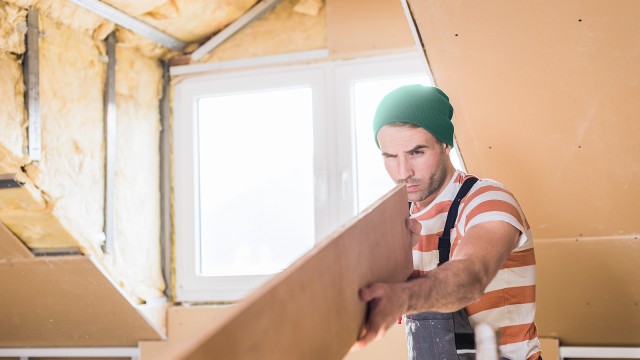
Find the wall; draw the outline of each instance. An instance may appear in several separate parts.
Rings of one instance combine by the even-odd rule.
[[[119,45],[116,51],[116,97],[117,120],[115,200],[115,250],[113,254],[104,254],[101,249],[104,221],[105,155],[103,102],[107,60],[104,42],[93,37],[100,22],[95,16],[82,16],[82,20],[69,25],[61,23],[70,14],[55,2],[41,3],[39,48],[40,104],[42,128],[42,161],[31,161],[26,150],[28,142],[26,131],[27,123],[21,62],[25,52],[26,8],[0,1],[0,104],[3,110],[0,114],[0,174],[13,173],[24,184],[22,188],[0,191],[0,220],[32,249],[74,248],[97,259],[134,300],[140,302],[161,297],[164,288],[159,259],[159,104],[162,70],[158,60],[148,58],[133,49]]]
[[[429,0],[409,1],[436,84],[449,94],[455,109],[456,138],[468,170],[478,176],[496,178],[513,191],[526,213],[535,238],[538,276],[537,294],[539,335],[559,338],[562,345],[640,346],[640,291],[637,281],[637,264],[640,260],[640,223],[635,205],[640,196],[640,128],[638,99],[640,95],[640,23],[640,2],[619,0],[613,7],[609,2],[575,0],[532,2],[524,1],[497,1],[477,2]]]

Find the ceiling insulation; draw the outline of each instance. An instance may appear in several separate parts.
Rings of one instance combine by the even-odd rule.
[[[256,4],[258,0],[219,0],[215,1],[201,0],[152,0],[134,1],[110,0],[101,2],[127,14],[170,36],[186,43],[192,43],[184,52],[189,52],[239,18]],[[95,13],[66,0],[5,0],[23,9],[36,6],[43,15],[76,29],[93,35],[95,39],[102,40],[116,28],[115,24],[105,19],[105,14]],[[278,20],[283,20],[282,14],[293,17],[300,16],[307,21],[294,21],[295,27],[286,27],[287,32],[269,31],[269,27],[261,26],[259,32],[268,31],[269,35],[278,38],[286,37],[292,33],[309,39],[309,32],[304,30],[310,28],[309,21],[315,30],[320,30],[315,24],[323,6],[322,0],[287,0],[286,11],[279,10]],[[148,57],[167,58],[179,53],[150,40],[142,35],[118,26],[118,43],[128,47],[136,48]],[[276,45],[288,42],[275,40]],[[4,6],[0,4],[0,13]],[[319,47],[311,45],[314,49]],[[281,31],[284,27],[278,27]]]

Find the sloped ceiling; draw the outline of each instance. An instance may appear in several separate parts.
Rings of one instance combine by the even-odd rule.
[[[190,53],[208,39],[232,23],[254,6],[260,0],[143,0],[137,1],[115,0],[106,0],[102,2],[175,38],[188,44],[183,52]],[[95,13],[66,0],[6,0],[6,2],[25,8],[36,7],[47,16],[73,28],[92,33],[94,38],[102,40],[113,30],[117,30],[118,42],[137,49],[150,57],[169,58],[180,53],[171,50],[127,29],[117,26],[103,17],[104,14]],[[290,4],[296,13],[316,16],[323,5],[323,0],[286,0],[282,2]]]
[[[454,117],[458,142],[468,169],[479,176],[500,179],[515,193],[524,208],[537,239],[634,236],[640,233],[636,204],[640,196],[640,108],[638,101],[640,97],[640,2],[631,0],[615,2],[615,6],[600,0],[544,1],[500,1],[480,2],[431,0],[426,2],[410,1],[436,83],[450,95],[456,110]]]
[[[640,319],[637,315],[640,302],[640,290],[637,279],[637,265],[640,260],[640,223],[637,206],[640,195],[640,55],[640,1],[569,0],[557,1],[496,0],[477,2],[458,0],[408,0],[436,84],[449,94],[455,109],[456,137],[468,171],[479,176],[497,179],[513,191],[524,209],[534,234],[537,266],[536,319],[540,336],[559,338],[562,345],[589,346],[638,346],[640,342]]]

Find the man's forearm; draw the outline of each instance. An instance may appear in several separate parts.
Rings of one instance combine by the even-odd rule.
[[[423,277],[406,282],[402,286],[407,298],[407,314],[428,311],[441,312],[450,312],[458,310],[478,300],[483,294],[485,281],[481,271],[476,271],[476,267],[472,260],[466,259],[452,260],[433,270]]]

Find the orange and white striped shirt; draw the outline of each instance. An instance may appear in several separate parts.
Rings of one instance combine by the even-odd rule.
[[[529,225],[519,205],[511,193],[500,183],[487,179],[480,179],[461,202],[455,227],[451,232],[451,255],[463,240],[465,232],[474,225],[489,221],[504,221],[512,225],[520,231],[520,236],[516,247],[485,290],[481,299],[465,308],[472,328],[479,323],[487,323],[499,331],[500,354],[510,359],[537,359],[540,354],[540,346],[534,321],[535,311],[535,260],[532,235]],[[437,267],[439,258],[438,247],[438,239],[443,230],[449,207],[465,179],[471,176],[457,170],[451,181],[432,203],[420,212],[414,213],[415,207],[411,207],[411,218],[420,222],[422,226],[419,241],[413,248],[414,277],[423,275]]]

